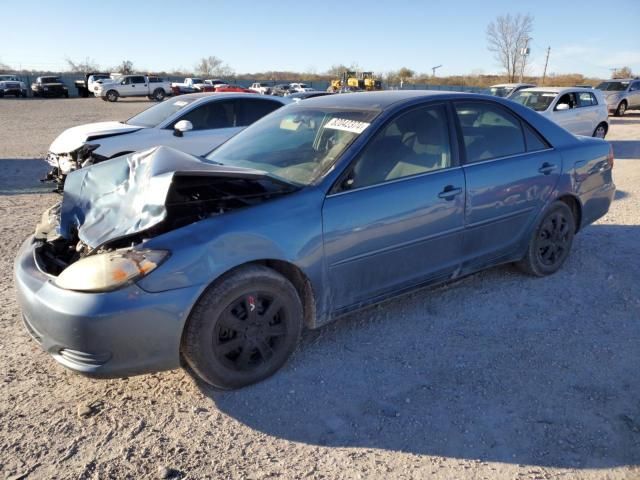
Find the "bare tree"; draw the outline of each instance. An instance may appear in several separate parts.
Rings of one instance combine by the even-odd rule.
[[[204,77],[228,77],[234,74],[233,70],[220,59],[214,56],[207,57],[203,57],[194,68],[196,73]]]
[[[86,73],[100,70],[100,66],[92,59],[88,57],[81,61],[76,62],[69,58],[66,58],[65,60],[68,66],[69,72],[80,73]]]
[[[134,73],[134,67],[132,62],[128,60],[123,60],[121,64],[113,69],[114,70],[124,75],[128,75]]]
[[[627,66],[615,70],[612,76],[612,78],[616,79],[631,78],[633,77],[633,74],[631,68]]]
[[[505,16],[500,16],[489,24],[486,32],[489,51],[494,52],[496,59],[506,71],[509,82],[514,82],[518,71],[522,68],[525,59],[520,53],[523,48],[525,48],[531,36],[534,18],[530,14],[524,15],[519,14],[514,16],[508,14]]]

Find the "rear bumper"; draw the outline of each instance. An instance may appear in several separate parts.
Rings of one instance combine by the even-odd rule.
[[[582,203],[582,219],[580,229],[581,229],[603,217],[609,210],[610,206],[613,201],[616,190],[615,183],[611,182],[605,184],[598,188],[582,194],[579,196]]]
[[[192,306],[200,294],[200,288],[186,288],[150,294],[134,284],[120,290],[103,293],[86,293],[64,290],[55,285],[51,276],[39,270],[34,257],[35,244],[30,236],[23,244],[14,263],[14,278],[18,300],[22,310],[25,326],[32,337],[60,364],[79,373],[97,377],[118,377],[153,372],[180,367],[180,342],[183,328]]]

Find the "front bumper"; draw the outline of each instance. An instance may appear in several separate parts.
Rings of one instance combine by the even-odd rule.
[[[26,94],[26,90],[24,90],[18,87],[11,87],[7,88],[3,88],[2,90],[5,96],[6,95],[13,95],[17,96],[21,95]]]
[[[97,377],[119,377],[171,369],[180,367],[180,342],[183,328],[193,304],[197,301],[202,289],[198,287],[191,287],[150,294],[134,284],[119,290],[103,293],[86,293],[64,290],[55,285],[52,277],[39,269],[34,256],[36,244],[30,236],[20,248],[14,264],[14,281],[25,324],[32,337],[60,364],[79,373]]]

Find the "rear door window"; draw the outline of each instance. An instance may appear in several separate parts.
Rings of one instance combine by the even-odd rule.
[[[280,102],[258,99],[236,99],[237,117],[237,121],[236,126],[247,126],[282,106]]]
[[[472,163],[520,154],[526,152],[525,138],[520,120],[516,116],[500,106],[482,102],[454,102],[455,110],[461,127],[466,153],[466,163]]]
[[[599,104],[598,103],[594,96],[591,92],[581,92],[578,94],[579,106],[582,107],[586,107],[591,106]]]

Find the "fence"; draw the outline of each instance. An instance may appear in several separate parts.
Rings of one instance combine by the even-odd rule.
[[[67,87],[71,97],[78,96],[78,92],[73,82],[84,78],[79,74],[62,73],[56,74],[48,73],[34,73],[18,76],[27,86],[30,95],[30,85],[40,76],[58,76]],[[486,88],[460,85],[443,85],[421,84],[412,84],[404,82],[402,90],[444,90],[464,92],[481,93],[486,91]],[[317,90],[325,90],[329,87],[330,81],[305,81],[304,83]],[[234,79],[232,83],[246,88],[256,81],[254,80]],[[287,80],[279,81],[264,80],[265,83],[274,84],[287,84],[300,81],[298,80]],[[182,82],[184,77],[167,76],[168,80],[172,82]],[[384,82],[383,89],[400,89],[399,85],[388,85]]]

